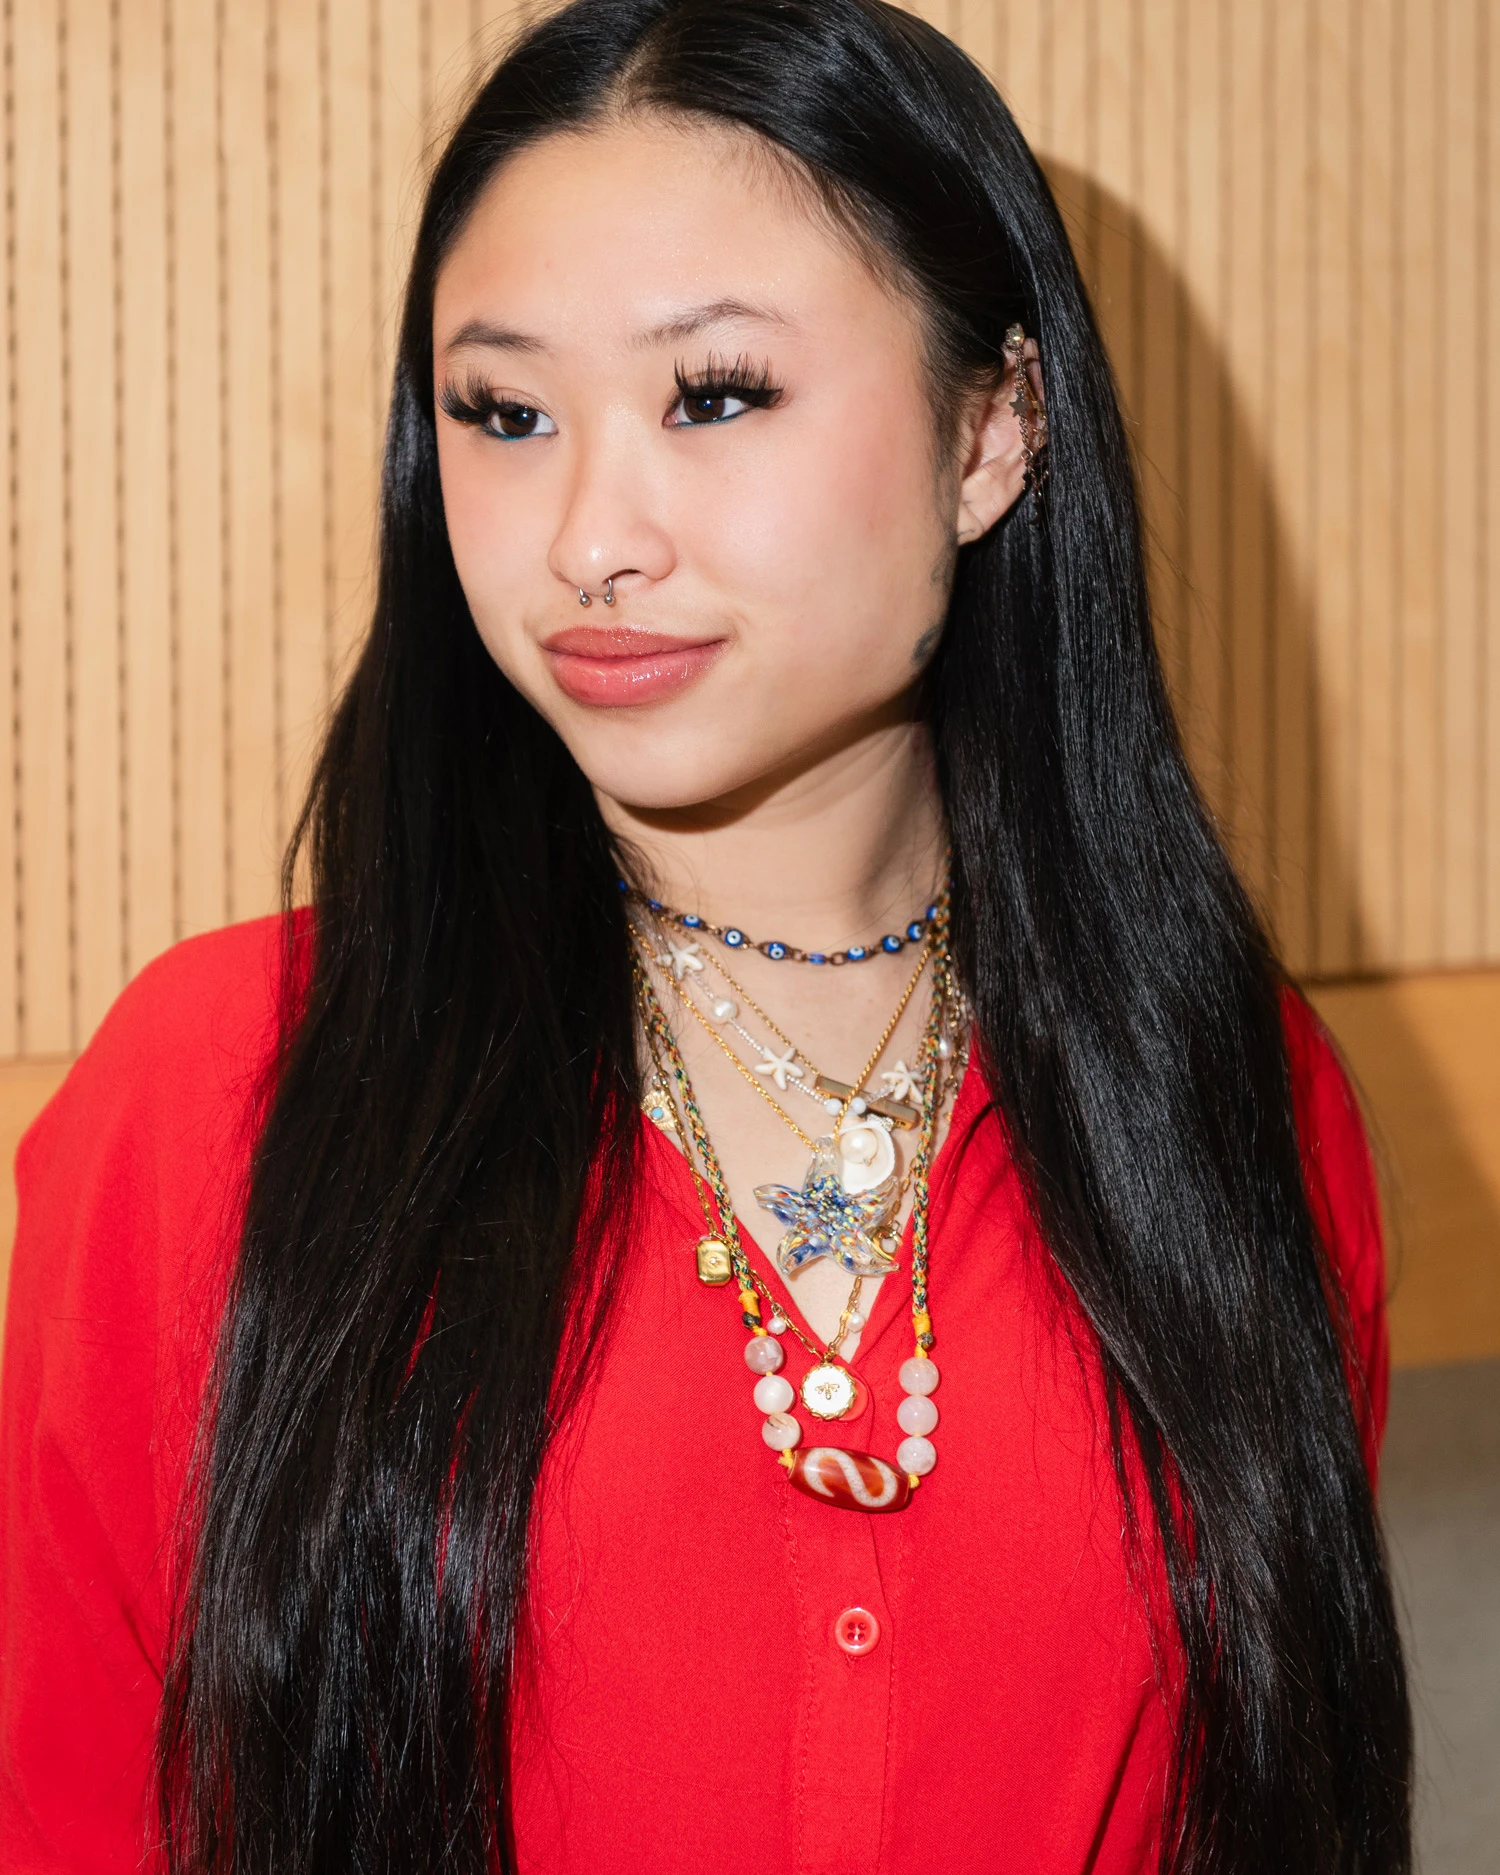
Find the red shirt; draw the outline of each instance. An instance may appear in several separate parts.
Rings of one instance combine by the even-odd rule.
[[[702,1229],[688,1169],[669,1142],[647,1125],[641,1226],[617,1316],[587,1399],[549,1453],[536,1513],[536,1674],[516,1719],[514,1829],[523,1870],[901,1875],[937,1866],[1117,1875],[1154,1866],[1171,1724],[1139,1591],[1128,1581],[1097,1366],[1075,1307],[1058,1291],[976,1071],[969,1072],[933,1182],[931,1288],[939,1384],[938,1465],[902,1512],[868,1517],[798,1496],[762,1441],[733,1290],[700,1285],[692,1252]],[[252,1093],[271,1039],[279,943],[274,919],[191,940],[148,968],[124,994],[18,1152],[20,1207],[4,1369],[3,1560],[0,1582],[0,1864],[8,1875],[136,1869],[149,1858],[149,1774],[179,1498],[241,1207]],[[1285,1013],[1310,1190],[1351,1303],[1370,1464],[1387,1394],[1380,1233],[1367,1152],[1353,1099],[1315,1017],[1290,996]],[[911,1351],[906,1271],[883,1283],[854,1364],[868,1386],[860,1416],[829,1425],[818,1440],[893,1456],[898,1365]],[[857,1656],[837,1644],[836,1623],[851,1608],[878,1639]],[[810,1363],[788,1335],[786,1372],[795,1384]]]

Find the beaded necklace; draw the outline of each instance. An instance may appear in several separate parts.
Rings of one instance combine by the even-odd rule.
[[[904,1396],[895,1416],[904,1434],[892,1464],[871,1454],[824,1446],[802,1447],[802,1428],[790,1409],[798,1395],[781,1373],[785,1352],[762,1318],[763,1298],[818,1363],[801,1387],[803,1405],[817,1418],[841,1418],[860,1402],[859,1383],[836,1358],[858,1298],[857,1283],[833,1340],[821,1351],[783,1313],[747,1258],[720,1162],[708,1136],[681,1053],[642,961],[634,959],[637,993],[654,1073],[647,1109],[659,1125],[668,1114],[682,1146],[709,1233],[697,1246],[699,1278],[715,1286],[735,1279],[742,1322],[750,1334],[745,1361],[756,1379],[752,1398],[765,1417],[761,1432],[797,1490],[823,1504],[869,1512],[899,1511],[937,1461],[930,1437],[939,1416],[931,1395],[939,1383],[928,1294],[929,1180],[941,1107],[963,1061],[951,1038],[961,1001],[953,982],[947,946],[946,895],[934,907],[932,1003],[920,1051],[922,1106],[912,1177],[912,1324],[915,1352],[898,1370]]]
[[[698,914],[679,911],[645,895],[622,878],[618,881],[619,889],[662,921],[693,933],[707,933],[731,950],[755,950],[772,960],[836,966],[865,961],[877,955],[898,953],[909,944],[921,943],[927,938],[937,918],[939,905],[930,903],[925,912],[907,924],[902,933],[888,933],[868,945],[855,945],[829,952],[807,951],[779,940],[753,940],[740,927],[717,925]]]
[[[841,1096],[824,1097],[805,1087],[802,1070],[793,1064],[791,1057],[808,1058],[754,1003],[750,1004],[788,1048],[785,1057],[777,1057],[735,1023],[736,1029],[776,1066],[778,1086],[794,1085],[811,1095],[826,1112],[842,1117],[851,1110],[860,1116],[890,1107],[915,1119],[916,1113],[895,1103],[867,1097],[860,1091],[872,1075],[916,989],[928,962],[929,948],[924,949],[917,966],[881,1036],[851,1090]],[[809,1149],[815,1149],[816,1142],[784,1108],[766,1084],[740,1058],[688,994],[680,980],[675,983],[685,1007],[744,1078]],[[815,1086],[841,1085],[814,1070]]]

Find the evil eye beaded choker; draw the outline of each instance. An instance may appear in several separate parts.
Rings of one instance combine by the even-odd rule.
[[[897,954],[909,945],[927,942],[937,916],[938,906],[930,903],[921,915],[913,918],[900,933],[888,933],[866,945],[855,945],[827,952],[805,950],[778,940],[753,940],[740,926],[720,926],[695,913],[678,911],[646,896],[622,878],[618,882],[620,891],[645,908],[661,923],[670,924],[688,932],[710,935],[731,950],[756,950],[771,960],[835,966],[865,961],[878,955]]]

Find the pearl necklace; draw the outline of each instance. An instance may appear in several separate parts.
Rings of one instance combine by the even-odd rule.
[[[638,999],[654,1068],[653,1091],[646,1105],[653,1120],[665,1105],[688,1162],[709,1234],[696,1246],[699,1278],[715,1287],[736,1278],[742,1324],[750,1331],[744,1361],[756,1377],[752,1398],[764,1417],[762,1437],[786,1469],[792,1486],[818,1502],[871,1513],[901,1510],[938,1458],[930,1437],[939,1415],[931,1396],[938,1384],[927,1282],[929,1178],[940,1109],[955,1075],[944,1070],[962,1064],[949,1039],[960,1000],[953,983],[947,948],[946,894],[935,907],[933,1003],[922,1043],[922,1111],[913,1173],[912,1354],[897,1374],[904,1395],[895,1415],[905,1437],[897,1448],[894,1466],[875,1455],[831,1447],[802,1447],[802,1429],[791,1409],[798,1395],[781,1372],[785,1350],[763,1322],[762,1297],[819,1362],[802,1386],[802,1405],[817,1418],[841,1418],[861,1402],[859,1382],[834,1356],[847,1328],[848,1308],[834,1341],[822,1354],[783,1314],[746,1256],[721,1165],[712,1146],[676,1041],[641,960],[634,960]]]

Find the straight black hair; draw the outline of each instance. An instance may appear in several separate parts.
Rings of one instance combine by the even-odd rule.
[[[497,166],[537,138],[633,109],[686,114],[755,132],[814,184],[895,268],[925,309],[939,376],[995,375],[1012,320],[1039,340],[1047,396],[1051,482],[960,555],[945,632],[924,692],[952,840],[953,932],[986,1072],[1056,1269],[1087,1313],[1105,1376],[1120,1480],[1143,1477],[1167,1570],[1183,1665],[1162,1864],[1177,1871],[1396,1874],[1409,1866],[1409,1720],[1396,1626],[1346,1370],[1347,1328],[1302,1182],[1274,959],[1185,770],[1152,642],[1133,472],[1108,363],[1050,190],[1006,107],[980,72],[938,32],[878,0],[581,0],[523,37],[483,86],[436,167],[416,240],[385,449],[379,593],[368,643],[336,712],[286,872],[310,858],[313,909],[289,921],[285,1030],[253,1163],[240,1253],[206,1420],[189,1574],[164,1696],[159,1750],[162,1828],[175,1875],[355,1870],[411,1875],[509,1868],[506,1738],[523,1645],[528,1518],[550,1428],[589,1370],[624,1242],[639,1117],[628,944],[610,839],[578,767],[480,645],[450,555],[436,465],[431,301],[443,260]]]

